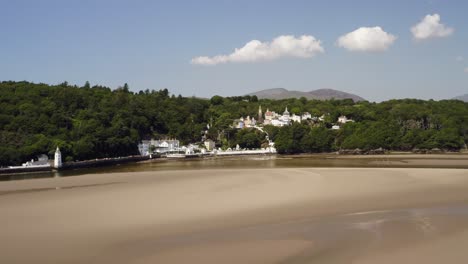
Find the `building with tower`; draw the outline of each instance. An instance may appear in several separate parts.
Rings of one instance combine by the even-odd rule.
[[[283,115],[280,118],[280,120],[286,123],[289,123],[290,121],[290,114],[286,106],[284,113],[283,111]]]
[[[257,122],[259,123],[263,123],[263,114],[262,110],[261,105],[259,106],[258,115]]]
[[[267,111],[265,113],[265,118],[263,122],[265,125],[269,125],[273,119],[275,115],[274,114],[274,113],[267,108]]]

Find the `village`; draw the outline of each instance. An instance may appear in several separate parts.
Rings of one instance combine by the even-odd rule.
[[[326,116],[325,114],[319,117],[316,117],[307,112],[302,113],[301,115],[291,114],[286,107],[282,115],[268,109],[263,113],[261,105],[259,107],[257,119],[249,116],[234,120],[232,127],[236,129],[256,129],[262,132],[266,133],[266,139],[268,142],[268,147],[256,149],[243,149],[238,145],[234,148],[223,149],[220,147],[216,148],[216,142],[210,139],[203,138],[203,144],[199,145],[195,144],[190,144],[186,146],[181,146],[179,140],[175,139],[170,139],[158,140],[154,139],[148,140],[143,140],[138,146],[139,151],[142,156],[151,156],[156,155],[171,158],[186,158],[207,156],[214,155],[218,156],[237,155],[268,154],[276,154],[276,150],[274,142],[269,139],[268,134],[263,130],[263,126],[270,125],[277,127],[289,126],[294,122],[310,121],[319,122],[323,122]],[[355,122],[343,115],[338,118],[336,122],[330,129],[337,130],[343,125],[349,122]]]
[[[245,117],[241,117],[235,120],[233,126],[239,129],[248,128],[253,128],[259,126],[272,125],[276,127],[281,127],[289,125],[293,122],[311,121],[318,122],[318,121],[323,122],[326,116],[325,114],[319,117],[312,116],[310,113],[306,112],[302,113],[302,115],[290,114],[286,106],[285,110],[283,114],[279,114],[273,111],[268,110],[263,114],[261,106],[259,106],[258,114],[257,119],[249,116]],[[349,122],[354,122],[354,120],[350,119],[343,115],[337,118],[338,119],[331,129],[336,130],[340,129],[341,125],[345,124]]]

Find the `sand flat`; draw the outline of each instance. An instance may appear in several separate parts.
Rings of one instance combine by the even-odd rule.
[[[334,263],[348,259],[383,259],[388,250],[396,250],[407,241],[414,241],[409,245],[430,254],[431,250],[425,250],[424,243],[452,243],[466,240],[468,227],[468,188],[468,171],[460,169],[410,169],[286,168],[282,169],[218,169],[100,174],[72,177],[0,182],[0,204],[2,233],[0,237],[0,263],[185,263],[192,258],[191,263],[301,263]],[[446,247],[449,252],[457,247]]]

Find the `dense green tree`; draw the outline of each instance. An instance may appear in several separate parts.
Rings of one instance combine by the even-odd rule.
[[[255,96],[241,96],[229,97],[213,96],[210,100],[205,99],[170,95],[168,89],[158,90],[146,90],[134,93],[127,84],[114,90],[100,85],[91,86],[88,81],[82,88],[64,82],[58,85],[37,84],[26,82],[5,81],[0,83],[0,166],[18,164],[44,153],[51,155],[58,145],[61,149],[65,160],[78,160],[138,154],[137,145],[141,139],[173,137],[184,143],[199,143],[204,135],[226,148],[238,144],[245,148],[256,148],[266,143],[265,135],[257,130],[240,130],[231,128],[236,119],[249,116],[256,118],[259,106],[281,114],[287,106],[292,113],[310,112],[314,117],[325,116],[324,122],[315,119],[280,128],[267,125],[263,129],[275,143],[280,153],[320,152],[357,148],[366,149],[383,148],[397,150],[427,149],[438,148],[448,150],[458,150],[465,147],[468,140],[468,103],[455,100],[429,101],[410,99],[392,100],[379,103],[357,102],[350,100],[309,100],[305,98],[277,100],[259,99]],[[347,124],[335,131],[330,129],[340,115],[345,115],[356,122]]]
[[[237,144],[242,148],[253,149],[262,147],[261,146],[261,145],[265,138],[264,134],[255,129],[242,129],[236,134],[236,138],[235,145],[237,145]]]
[[[211,104],[216,106],[217,105],[221,105],[223,102],[223,97],[216,95],[212,97],[210,101]]]

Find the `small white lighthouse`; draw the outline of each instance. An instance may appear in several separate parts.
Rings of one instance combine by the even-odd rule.
[[[54,163],[54,168],[58,169],[62,167],[62,162],[61,153],[59,147],[57,146],[55,154]]]

